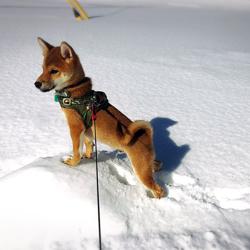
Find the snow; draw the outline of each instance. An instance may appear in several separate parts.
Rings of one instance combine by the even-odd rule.
[[[53,100],[53,93],[40,93],[33,84],[41,71],[42,54],[35,38],[39,36],[56,45],[65,40],[73,46],[80,57],[86,72],[93,80],[95,89],[105,91],[110,101],[132,119],[144,119],[150,121],[154,129],[154,142],[158,159],[164,161],[164,169],[154,176],[168,191],[168,197],[159,200],[153,199],[137,180],[125,155],[100,144],[98,152],[103,243],[104,249],[249,249],[250,209],[250,121],[249,117],[250,109],[250,64],[249,1],[197,1],[193,0],[163,1],[151,1],[141,0],[124,2],[99,0],[83,6],[93,18],[86,22],[76,22],[66,4],[61,1],[2,1],[0,3],[0,21],[1,43],[0,50],[1,68],[0,81],[2,94],[0,100],[0,177],[0,249],[10,250],[49,249],[97,249],[98,243],[95,169],[94,160],[83,160],[78,168],[69,168],[60,162],[62,157],[70,153],[71,145],[66,123],[58,105]]]
[[[143,7],[148,6],[146,7],[159,6],[157,7],[163,6],[167,7],[172,6],[176,7],[195,8],[197,9],[202,8],[210,8],[231,9],[235,9],[242,10],[250,8],[250,4],[248,0],[201,0],[203,1],[197,0],[153,0],[155,1],[149,0],[128,0],[124,1],[120,0],[86,0],[82,1],[78,1],[85,6],[95,6],[93,7],[100,6],[120,6],[118,7],[124,6],[134,6],[139,7],[137,6]],[[19,7],[42,7],[46,6],[55,7],[67,6],[66,2],[62,0],[55,0],[51,1],[47,0],[42,1],[22,0],[21,2],[16,0],[1,0],[0,5],[7,7],[12,7],[10,6]]]

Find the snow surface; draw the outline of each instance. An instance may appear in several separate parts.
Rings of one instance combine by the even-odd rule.
[[[51,249],[98,249],[95,169],[93,160],[83,160],[79,167],[72,169],[61,163],[60,159],[72,150],[66,123],[58,105],[53,102],[53,93],[44,94],[36,90],[33,84],[41,70],[42,56],[35,37],[40,36],[56,45],[65,40],[75,48],[81,59],[88,76],[92,77],[95,89],[105,91],[110,101],[132,119],[145,119],[150,121],[154,129],[154,142],[158,159],[164,161],[164,169],[155,176],[168,192],[168,197],[160,200],[152,199],[135,177],[125,155],[103,145],[99,145],[99,161],[103,249],[250,249],[250,134],[250,45],[248,1],[203,1],[197,6],[197,1],[156,1],[154,6],[149,0],[124,3],[96,0],[94,5],[85,5],[86,9],[92,18],[86,22],[76,22],[66,4],[59,1],[1,1],[0,2],[0,31],[1,35],[0,58],[1,62],[0,135],[1,140],[0,155],[0,249],[8,250]]]

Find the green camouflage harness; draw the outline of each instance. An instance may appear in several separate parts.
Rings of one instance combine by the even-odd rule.
[[[85,96],[75,98],[71,97],[70,92],[66,90],[62,90],[60,91],[56,91],[55,94],[55,102],[59,102],[62,108],[73,109],[78,112],[78,113],[81,117],[86,129],[90,128],[92,125],[92,115],[96,113],[102,109],[106,109],[109,105],[109,103],[106,95],[104,92],[91,90],[84,95]]]

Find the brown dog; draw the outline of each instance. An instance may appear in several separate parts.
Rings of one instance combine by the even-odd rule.
[[[107,108],[99,110],[96,115],[96,123],[97,139],[106,144],[114,148],[125,152],[128,156],[132,164],[135,173],[144,186],[150,190],[156,198],[160,198],[164,196],[164,190],[153,180],[153,172],[159,169],[159,163],[155,160],[155,156],[152,141],[152,129],[149,123],[145,121],[137,121],[133,122],[113,106],[110,103]],[[35,86],[44,92],[54,89],[57,91],[67,91],[71,98],[80,98],[85,96],[92,88],[92,84],[90,79],[86,77],[78,57],[72,47],[63,41],[59,47],[54,47],[42,39],[38,38],[39,45],[41,46],[44,57],[43,68],[43,73],[38,77]],[[82,150],[84,142],[86,149],[84,156],[88,158],[92,158],[93,142],[93,126],[87,127],[79,113],[75,109],[62,107],[68,122],[73,145],[73,156],[66,159],[64,163],[73,167],[80,163],[81,158],[83,155]]]

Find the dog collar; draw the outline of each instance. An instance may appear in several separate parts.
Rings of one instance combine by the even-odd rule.
[[[54,97],[54,101],[57,102],[59,102],[59,96],[61,98],[66,97],[64,98],[69,98],[70,97],[70,93],[69,92],[64,90],[65,91],[55,91]]]
[[[61,91],[73,89],[72,88],[78,87],[78,86],[87,82],[91,81],[92,80],[88,77],[85,77],[76,83],[72,85],[70,85],[61,90]]]

